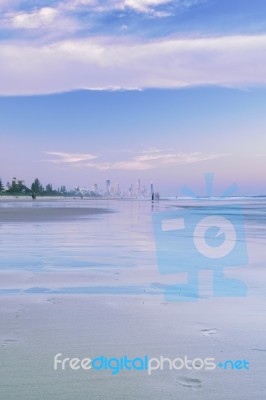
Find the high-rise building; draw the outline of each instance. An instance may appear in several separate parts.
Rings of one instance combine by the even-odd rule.
[[[129,195],[129,197],[133,197],[134,189],[134,188],[133,184],[131,184],[128,191]]]
[[[139,197],[141,193],[141,188],[140,179],[138,179],[137,182],[137,194],[136,192],[137,197]]]
[[[110,194],[110,187],[111,183],[110,180],[106,180],[106,195],[109,196]]]
[[[114,192],[115,190],[115,195],[118,196],[120,195],[120,187],[119,183],[116,183],[115,185]]]
[[[95,183],[93,186],[92,191],[96,194],[98,194],[98,185]]]
[[[142,196],[145,197],[147,196],[147,190],[145,184],[142,188]]]

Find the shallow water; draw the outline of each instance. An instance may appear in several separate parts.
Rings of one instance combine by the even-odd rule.
[[[163,293],[164,285],[176,280],[173,274],[167,277],[158,264],[158,248],[155,241],[154,234],[156,227],[152,217],[158,213],[184,212],[200,218],[209,215],[213,207],[216,207],[220,215],[226,218],[235,214],[240,204],[243,213],[245,232],[244,240],[249,243],[249,259],[245,269],[251,268],[254,264],[264,266],[266,231],[266,198],[248,198],[223,201],[214,201],[210,203],[185,200],[166,200],[153,203],[149,201],[97,200],[83,200],[73,199],[50,201],[1,201],[0,206],[0,294],[9,295],[15,294],[30,295],[41,293],[82,294],[151,294]],[[13,212],[13,217],[7,222],[1,222],[1,211],[5,208]],[[97,210],[97,214],[70,214],[75,210]],[[58,219],[49,219],[49,216],[56,210],[66,210]],[[28,213],[22,213],[33,209],[37,216],[34,221]],[[189,251],[181,248],[177,251],[184,251],[184,257],[189,260]],[[253,251],[253,244],[257,244],[257,251]],[[184,235],[192,233],[186,228]],[[244,273],[238,268],[239,277]],[[45,212],[38,214],[39,208]],[[24,222],[28,215],[29,221]]]

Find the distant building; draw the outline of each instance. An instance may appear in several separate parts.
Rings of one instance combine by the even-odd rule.
[[[134,187],[132,183],[129,188],[128,193],[129,197],[133,197],[134,191]]]
[[[145,184],[142,188],[142,195],[143,197],[147,197],[147,190]]]
[[[110,180],[106,180],[106,195],[109,196],[110,194],[110,187],[111,183]]]
[[[98,194],[98,185],[95,183],[92,188],[93,193]]]
[[[114,191],[116,196],[120,196],[120,187],[119,183],[116,183],[115,186]]]
[[[115,194],[115,190],[113,184],[112,186],[111,184],[110,189],[109,191],[111,196],[113,197]]]
[[[22,186],[26,183],[25,182],[24,180],[19,180],[15,177],[13,177],[12,182],[12,186],[17,186],[15,185]]]
[[[137,189],[136,193],[137,197],[140,197],[141,192],[141,188],[140,179],[138,179],[137,182]]]

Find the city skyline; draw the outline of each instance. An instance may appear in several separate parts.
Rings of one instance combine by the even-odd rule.
[[[4,185],[0,176],[0,189],[1,195],[7,194],[25,194],[30,195],[30,192],[34,193],[37,195],[46,195],[53,192],[56,192],[52,194],[73,195],[84,195],[86,196],[97,195],[105,197],[126,198],[135,198],[139,199],[144,198],[151,198],[153,194],[160,192],[154,190],[154,182],[150,183],[148,188],[144,183],[142,186],[140,179],[137,179],[136,184],[128,183],[127,187],[121,187],[119,182],[111,182],[110,178],[105,181],[105,187],[97,184],[99,183],[94,183],[88,186],[77,185],[73,188],[69,188],[64,185],[60,185],[60,187],[56,188],[50,183],[41,183],[37,177],[31,184],[26,184],[25,180],[14,177]],[[36,190],[36,186],[38,186],[37,192]],[[10,191],[11,188],[12,193]]]

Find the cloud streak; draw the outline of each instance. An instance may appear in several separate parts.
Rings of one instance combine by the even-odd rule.
[[[85,153],[73,153],[55,152],[46,152],[46,154],[57,157],[46,161],[57,164],[66,163],[72,164],[80,162],[85,161],[91,160],[97,158],[97,156],[91,154]]]
[[[86,9],[92,12],[100,13],[104,13],[116,11],[124,11],[131,10],[139,13],[151,15],[157,17],[163,17],[169,15],[169,12],[165,11],[164,8],[170,5],[177,9],[186,9],[192,7],[197,4],[205,2],[207,0],[107,0],[103,1],[95,0],[72,0],[59,3],[59,7],[63,9],[70,10],[79,10]]]
[[[99,157],[91,154],[84,154],[53,152],[46,152],[50,155],[56,156],[58,158],[47,160],[47,161],[58,164],[67,163],[76,166],[90,168],[102,171],[113,170],[141,171],[161,168],[172,167],[180,165],[192,164],[224,157],[228,156],[228,154],[205,154],[198,152],[185,153],[170,151],[165,151],[157,149],[149,149],[135,156],[128,160],[109,162],[102,162],[98,161],[88,162],[86,161],[96,159]]]
[[[43,2],[41,7],[34,3],[29,2],[27,9],[23,11],[24,3],[22,0],[0,0],[0,7],[2,8],[0,16],[0,26],[12,29],[43,29],[51,27],[56,18],[57,25],[62,26],[63,24],[68,32],[66,22],[81,28],[82,24],[80,16],[87,13],[94,14],[95,17],[110,13],[117,12],[122,14],[129,11],[154,17],[165,17],[171,15],[176,11],[190,8],[199,3],[204,2],[208,0],[104,0],[61,0],[55,1],[51,4],[49,1]],[[169,6],[172,6],[172,11],[170,12]]]
[[[266,62],[266,35],[248,36],[239,35],[209,38],[183,39],[168,38],[161,40],[141,41],[132,39],[102,38],[97,37],[87,39],[65,40],[46,45],[22,43],[8,43],[2,42],[0,46],[0,56],[1,60],[0,69],[0,95],[23,95],[44,94],[69,91],[79,89],[91,89],[120,88],[124,89],[137,88],[178,88],[205,85],[214,85],[234,87],[247,87],[266,84],[265,66]]]

